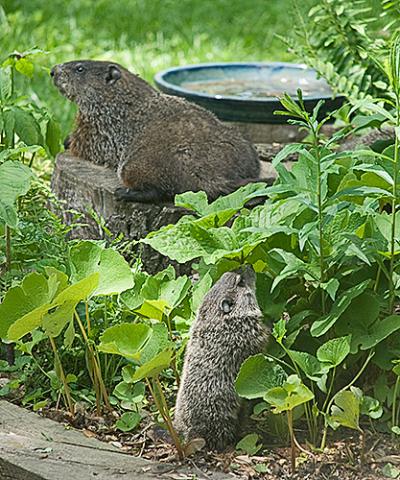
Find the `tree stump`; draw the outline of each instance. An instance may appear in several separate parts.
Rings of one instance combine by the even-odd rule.
[[[70,234],[71,238],[96,239],[103,239],[106,231],[100,226],[98,218],[104,219],[104,226],[116,236],[121,232],[126,239],[137,240],[145,237],[149,232],[154,231],[165,225],[176,223],[187,211],[170,203],[154,204],[133,203],[117,200],[114,194],[115,188],[120,187],[116,172],[105,166],[98,165],[75,157],[66,152],[57,156],[56,162],[51,184],[52,189],[59,201],[60,207],[58,211],[66,224],[70,225],[75,223],[73,211],[80,212],[83,216],[79,225],[73,228]],[[190,265],[179,265],[172,262],[155,251],[149,246],[141,244],[136,246],[136,251],[140,253],[145,269],[150,273],[154,273],[173,263],[178,273],[190,273]],[[262,164],[260,177],[268,179],[272,182],[276,175],[270,161],[282,147],[281,143],[258,147]]]
[[[94,164],[90,162],[76,158],[67,153],[61,153],[57,157],[51,184],[52,189],[59,201],[61,207],[59,212],[67,225],[75,223],[73,211],[80,212],[83,216],[79,226],[74,227],[70,234],[70,238],[97,239],[103,239],[106,235],[104,230],[96,219],[104,218],[104,226],[116,236],[121,232],[126,239],[138,240],[144,237],[151,231],[157,230],[162,226],[176,222],[187,211],[172,204],[147,204],[126,202],[115,199],[114,192],[119,185],[116,172],[107,167]],[[168,260],[146,245],[138,245],[135,251],[140,252],[145,268],[151,273],[159,271],[168,265]],[[185,266],[180,266],[180,270],[185,270]]]

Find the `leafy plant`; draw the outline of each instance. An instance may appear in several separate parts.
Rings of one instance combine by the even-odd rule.
[[[350,3],[345,0],[325,0],[310,8],[307,16],[302,12],[296,2],[295,14],[297,18],[294,29],[294,35],[290,37],[280,37],[289,47],[289,49],[327,80],[332,87],[335,94],[342,94],[353,99],[385,95],[387,87],[387,81],[381,69],[382,60],[387,54],[389,49],[388,34],[376,34],[383,26],[376,11],[378,7],[372,7],[370,2],[363,0],[357,0]],[[380,11],[387,14],[387,30],[396,20],[396,2],[382,0]]]
[[[168,341],[168,334],[166,328],[152,328],[146,325],[138,323],[139,324],[123,324],[111,327],[104,332],[100,338],[99,350],[105,352],[118,354],[131,361],[136,362],[136,368],[130,368],[125,370],[125,382],[129,384],[139,382],[145,380],[148,388],[152,396],[158,411],[164,421],[177,449],[178,454],[180,458],[184,458],[184,451],[179,438],[173,426],[168,407],[161,383],[159,377],[160,373],[171,365],[173,356],[173,344]]]
[[[296,102],[287,94],[281,99],[284,110],[275,113],[290,116],[289,123],[297,125],[308,133],[304,143],[287,146],[275,158],[274,165],[278,173],[278,180],[271,188],[261,184],[245,187],[209,205],[203,194],[190,192],[177,196],[176,203],[194,211],[178,222],[151,233],[143,242],[180,263],[197,259],[200,279],[211,278],[214,282],[225,271],[234,269],[244,263],[250,263],[258,273],[257,284],[259,303],[266,317],[272,319],[285,315],[274,325],[273,337],[267,356],[245,361],[236,383],[238,393],[246,398],[258,398],[265,389],[263,383],[274,382],[277,374],[277,360],[288,374],[293,374],[312,395],[303,407],[312,443],[324,445],[333,409],[340,416],[341,400],[353,394],[351,389],[373,362],[384,371],[394,395],[399,395],[390,371],[393,361],[399,358],[399,341],[400,319],[396,309],[398,295],[398,137],[393,145],[378,151],[366,148],[353,151],[337,151],[337,143],[352,131],[349,125],[327,138],[321,132],[326,119],[318,121],[319,103],[311,114],[306,112],[300,91]],[[361,109],[368,114],[359,114],[358,124],[367,124],[369,114],[378,114],[396,129],[399,116],[398,91],[398,36],[392,42],[390,57],[381,73],[390,87],[384,100],[365,100],[354,103],[351,114]],[[246,208],[246,201],[257,196],[269,196],[265,203],[250,210]],[[289,172],[282,163],[286,156],[296,151],[299,159]],[[362,415],[377,414],[381,407],[373,398],[374,412],[360,409]]]
[[[15,342],[40,328],[45,332],[54,353],[54,369],[64,388],[64,392],[69,410],[73,413],[74,407],[66,375],[61,363],[59,349],[54,341],[63,331],[64,337],[63,343],[65,348],[70,348],[74,342],[76,322],[87,350],[87,363],[89,374],[94,386],[98,413],[100,413],[101,400],[111,409],[103,378],[99,357],[91,339],[91,324],[89,315],[88,300],[90,296],[104,295],[104,293],[119,293],[132,286],[133,280],[129,266],[119,254],[113,250],[102,248],[94,242],[87,241],[75,244],[71,249],[70,253],[73,272],[70,278],[64,273],[51,267],[45,268],[45,274],[31,273],[24,278],[21,285],[11,288],[6,294],[0,308],[0,337]],[[78,306],[83,301],[85,305],[85,326],[77,310]],[[115,276],[119,281],[111,288],[108,280],[109,276]]]

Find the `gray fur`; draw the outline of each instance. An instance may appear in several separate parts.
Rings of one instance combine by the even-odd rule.
[[[260,168],[258,156],[253,145],[242,137],[237,129],[223,124],[211,113],[202,108],[183,99],[163,94],[157,91],[137,76],[115,63],[81,60],[55,66],[52,71],[55,83],[62,94],[78,105],[77,127],[69,139],[69,147],[72,154],[98,164],[106,164],[117,170],[121,183],[129,189],[137,193],[140,202],[140,192],[153,191],[162,199],[172,199],[175,194],[190,190],[194,191],[205,190],[211,200],[259,177]]]
[[[192,326],[190,338],[186,352],[181,383],[176,401],[174,424],[176,429],[187,441],[200,437],[205,439],[207,447],[211,449],[222,450],[235,442],[238,431],[241,402],[235,390],[234,383],[241,365],[246,358],[261,352],[267,342],[267,332],[261,321],[262,315],[255,296],[255,274],[249,267],[245,270],[225,273],[205,297]]]

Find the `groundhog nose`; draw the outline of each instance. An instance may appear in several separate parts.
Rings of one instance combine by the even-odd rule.
[[[246,265],[242,267],[240,274],[240,281],[239,285],[243,285],[242,286],[254,283],[255,281],[256,276],[254,271],[251,265]]]
[[[51,70],[50,72],[50,76],[53,77],[59,72],[60,68],[60,66],[59,65],[55,65]]]

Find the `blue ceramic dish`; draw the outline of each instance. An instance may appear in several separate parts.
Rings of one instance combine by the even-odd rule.
[[[287,117],[274,115],[273,111],[283,109],[277,97],[286,92],[295,98],[297,89],[301,88],[303,92],[303,99],[307,110],[311,111],[318,101],[324,99],[325,103],[320,112],[320,117],[340,107],[343,103],[345,97],[339,96],[333,98],[331,89],[323,79],[317,78],[316,72],[303,65],[280,62],[269,63],[219,63],[192,65],[173,68],[157,73],[155,77],[155,82],[159,89],[165,93],[183,97],[200,105],[212,111],[222,120],[245,122],[270,123],[286,123]]]

